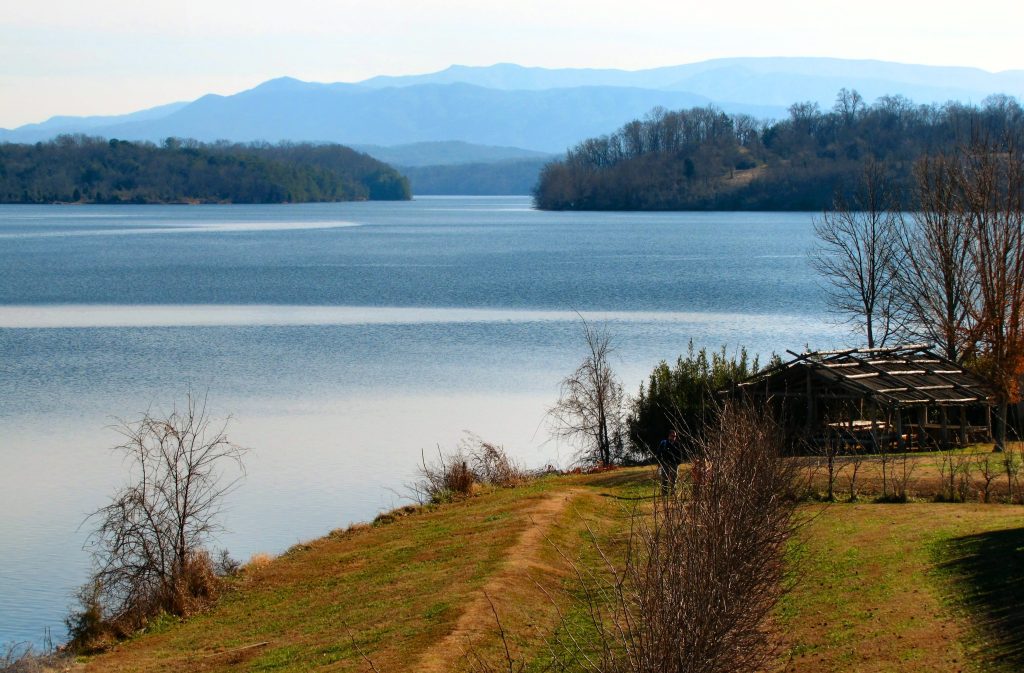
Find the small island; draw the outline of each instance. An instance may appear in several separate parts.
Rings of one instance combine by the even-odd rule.
[[[150,204],[221,203],[254,204],[372,200],[408,200],[412,196],[407,178],[388,165],[342,145],[299,143],[201,143],[193,140],[168,138],[161,145],[76,135],[62,135],[50,142],[31,144],[0,144],[0,203],[35,204],[73,203],[90,204]]]

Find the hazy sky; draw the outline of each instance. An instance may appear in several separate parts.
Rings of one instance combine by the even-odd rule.
[[[822,56],[881,59],[912,63],[973,66],[992,71],[1024,68],[1024,49],[1019,35],[1024,13],[1017,2],[986,0],[913,0],[794,1],[588,0],[360,0],[32,0],[0,0],[0,126],[9,128],[60,114],[117,114],[211,93],[232,93],[284,74],[311,81],[354,81],[379,74],[410,74],[438,70],[455,63],[479,66],[508,61],[530,66],[645,68],[732,56]]]

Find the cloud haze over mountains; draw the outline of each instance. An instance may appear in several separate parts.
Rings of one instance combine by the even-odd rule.
[[[979,103],[988,94],[1003,93],[1018,97],[1024,95],[1024,70],[990,73],[977,69],[814,58],[735,58],[638,71],[528,68],[510,64],[481,67],[453,66],[437,73],[400,77],[376,77],[357,84],[318,84],[283,77],[230,96],[208,95],[189,103],[176,103],[117,117],[61,117],[0,133],[0,141],[29,142],[48,139],[60,133],[80,132],[98,136],[157,141],[170,136],[210,140],[321,141],[382,146],[452,140],[484,145],[512,146],[543,152],[560,152],[582,139],[606,133],[658,106],[677,108],[714,104],[729,112],[765,117],[784,117],[789,103],[812,100],[828,109],[840,87],[857,89],[868,103],[883,95],[903,95],[918,103],[940,103],[951,100]]]

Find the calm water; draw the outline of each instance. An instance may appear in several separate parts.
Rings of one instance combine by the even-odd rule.
[[[112,418],[136,416],[149,407],[166,408],[188,390],[207,391],[215,414],[232,416],[230,438],[252,448],[243,485],[230,498],[221,545],[243,560],[256,551],[274,552],[399,504],[422,450],[454,445],[467,430],[502,444],[529,466],[570,463],[573,449],[549,441],[543,413],[557,395],[558,381],[582,359],[577,313],[607,323],[619,342],[617,369],[631,392],[658,360],[675,358],[688,344],[749,348],[756,352],[834,345],[842,336],[824,320],[820,291],[804,257],[812,239],[809,214],[556,214],[531,211],[527,198],[447,199],[402,203],[184,207],[0,207],[0,641],[40,640],[47,625],[59,639],[72,592],[89,571],[81,520],[124,481],[124,465],[108,448],[118,443]]]

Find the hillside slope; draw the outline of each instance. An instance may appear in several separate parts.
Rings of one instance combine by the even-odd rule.
[[[432,510],[384,518],[380,525],[356,527],[298,546],[266,566],[248,569],[214,611],[181,624],[165,623],[106,654],[83,661],[81,671],[366,671],[372,665],[384,672],[461,670],[463,652],[495,653],[500,646],[491,605],[500,616],[517,658],[542,657],[558,615],[542,586],[573,619],[583,616],[558,588],[575,586],[566,559],[602,572],[585,526],[607,545],[628,530],[631,512],[644,503],[653,474],[647,467],[588,476],[548,477],[523,488],[500,490]],[[1020,662],[1020,630],[989,631],[988,608],[998,609],[1006,627],[1021,623],[1019,576],[976,572],[980,562],[1013,568],[1022,552],[1013,545],[1024,544],[1024,510],[1016,506],[928,504],[901,505],[861,504],[805,505],[804,543],[793,548],[795,587],[776,615],[783,646],[778,670],[825,672],[894,670],[925,673],[979,670],[1011,671]],[[990,549],[984,540],[1013,538]]]

